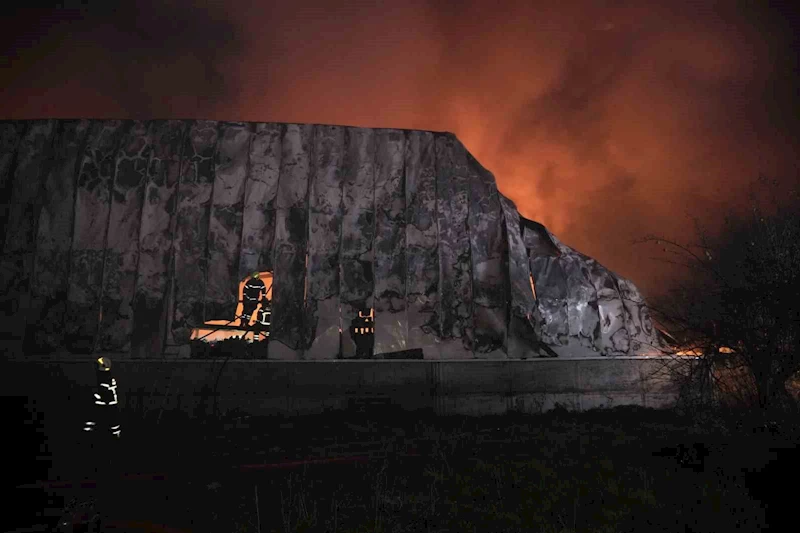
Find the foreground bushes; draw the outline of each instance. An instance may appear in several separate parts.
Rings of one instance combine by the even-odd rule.
[[[581,413],[558,410],[537,416],[519,415],[480,418],[432,416],[429,412],[338,412],[303,418],[253,418],[238,412],[200,423],[177,413],[165,413],[161,420],[130,423],[123,454],[132,470],[167,472],[166,481],[119,484],[117,495],[123,495],[108,511],[132,519],[149,520],[193,531],[258,531],[266,532],[387,531],[551,531],[555,532],[624,531],[763,531],[773,519],[749,488],[755,486],[750,476],[774,460],[768,448],[781,440],[768,430],[756,434],[751,427],[725,425],[725,431],[696,426],[688,416],[636,407],[622,407]],[[700,442],[707,452],[697,461],[663,451],[688,449]],[[341,459],[341,462],[290,464],[301,459]]]

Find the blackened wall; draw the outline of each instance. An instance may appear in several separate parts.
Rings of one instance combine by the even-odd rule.
[[[0,122],[0,333],[12,350],[25,352],[124,353],[136,357],[158,356],[168,347],[186,344],[192,329],[211,319],[233,318],[240,279],[253,270],[274,272],[270,357],[281,359],[354,358],[357,349],[347,330],[358,312],[375,309],[375,354],[421,348],[427,358],[518,358],[538,354],[539,338],[565,356],[637,354],[650,352],[657,339],[641,296],[632,284],[557,241],[549,232],[521,218],[514,204],[498,191],[495,180],[451,133],[320,125],[182,120],[41,120]],[[531,274],[537,283],[538,302],[531,289]],[[549,249],[535,243],[553,238]]]
[[[315,125],[175,120],[39,120],[0,123],[0,188],[4,202],[0,213],[2,317],[1,334],[27,351],[122,352],[141,357],[161,354],[165,346],[187,343],[192,328],[208,320],[234,316],[238,283],[250,270],[274,271],[272,354],[279,358],[330,358],[355,356],[355,347],[346,330],[360,309],[375,308],[375,349],[379,353],[422,347],[428,358],[521,357],[532,349],[522,340],[535,338],[534,325],[528,318],[536,305],[527,283],[529,273],[515,206],[499,193],[493,178],[450,133]]]

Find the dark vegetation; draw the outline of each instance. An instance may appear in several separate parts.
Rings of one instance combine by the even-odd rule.
[[[789,192],[784,184],[762,178],[753,186],[748,213],[731,212],[725,217],[722,231],[712,235],[696,220],[694,242],[681,243],[654,236],[644,241],[659,245],[668,256],[668,261],[685,268],[685,277],[666,296],[649,302],[655,317],[671,334],[680,346],[702,352],[700,372],[687,376],[695,402],[708,402],[721,391],[742,405],[758,409],[768,416],[791,414],[800,415],[791,391],[793,382],[800,374],[800,181]]]
[[[780,519],[782,501],[773,480],[765,480],[770,467],[788,473],[793,459],[786,455],[799,440],[796,425],[788,430],[764,427],[758,419],[718,417],[718,424],[698,424],[690,415],[633,407],[619,407],[574,414],[562,408],[543,414],[494,417],[436,417],[426,412],[408,413],[385,408],[377,411],[341,412],[298,418],[255,418],[235,413],[197,420],[175,412],[153,413],[142,420],[127,412],[124,439],[106,450],[113,452],[112,474],[98,489],[63,486],[86,476],[88,444],[60,418],[41,421],[39,430],[48,437],[43,452],[50,462],[48,477],[65,483],[49,487],[49,499],[38,489],[17,489],[16,498],[54,507],[74,496],[80,499],[95,494],[104,517],[120,531],[253,531],[272,532],[301,531],[554,531],[763,531]]]

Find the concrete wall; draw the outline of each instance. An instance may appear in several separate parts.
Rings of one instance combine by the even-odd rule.
[[[139,413],[177,409],[195,416],[213,413],[212,389],[217,385],[217,406],[222,413],[235,408],[252,414],[309,414],[327,410],[352,408],[361,402],[383,402],[407,409],[432,409],[441,414],[498,414],[510,411],[537,412],[552,409],[557,402],[581,410],[602,406],[633,404],[651,407],[668,407],[677,397],[677,388],[669,376],[674,360],[667,357],[623,357],[613,358],[503,360],[423,361],[338,360],[330,361],[253,361],[231,360],[223,365],[221,361],[114,361],[114,374],[118,382],[121,405]],[[94,380],[93,359],[64,361],[7,361],[3,363],[0,384],[4,396],[29,396],[47,410],[77,413],[91,405]]]

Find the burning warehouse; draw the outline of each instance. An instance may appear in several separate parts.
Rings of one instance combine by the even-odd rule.
[[[514,204],[499,192],[493,175],[481,166],[451,133],[316,125],[182,120],[39,120],[0,123],[0,189],[9,201],[0,215],[3,230],[2,282],[5,337],[28,352],[123,353],[144,358],[172,350],[229,322],[245,310],[245,282],[255,274],[265,284],[249,322],[269,344],[270,359],[326,359],[363,357],[419,349],[426,359],[521,358],[540,356],[640,355],[656,351],[659,341],[637,287],[560,242],[544,226],[520,217]],[[369,335],[370,350],[360,350],[358,335]]]

